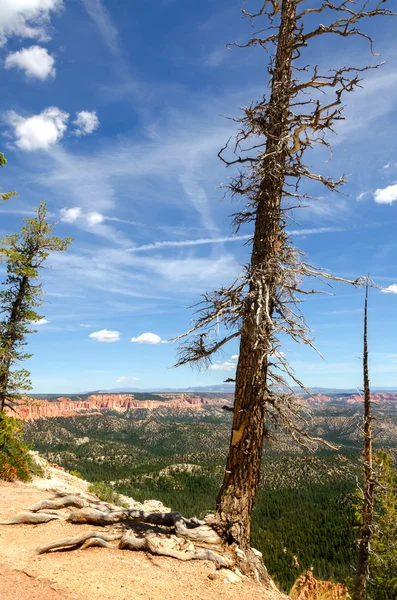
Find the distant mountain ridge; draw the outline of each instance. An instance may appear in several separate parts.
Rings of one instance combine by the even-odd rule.
[[[92,390],[76,393],[65,392],[61,393],[35,394],[31,394],[34,398],[45,399],[57,397],[66,397],[87,396],[97,394],[127,394],[142,393],[142,394],[153,393],[234,393],[235,389],[235,385],[231,383],[224,383],[205,386],[192,386],[184,388],[161,387],[145,388],[128,387],[105,389]],[[309,391],[314,395],[320,394],[325,395],[339,396],[357,394],[360,388],[336,388],[314,387],[308,387]],[[397,393],[397,387],[385,386],[375,386],[371,388],[371,393]],[[301,388],[295,387],[292,389],[297,393],[302,393]]]

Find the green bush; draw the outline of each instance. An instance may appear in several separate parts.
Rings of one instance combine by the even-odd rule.
[[[40,467],[34,461],[30,451],[31,447],[24,442],[24,434],[23,425],[21,421],[9,416],[2,414],[0,418],[0,479],[8,481],[13,481],[17,479],[24,481],[30,481],[32,474],[38,475],[42,474]]]
[[[128,507],[121,499],[120,495],[114,491],[112,487],[104,482],[96,482],[89,485],[88,492],[96,495],[100,500],[126,508]]]
[[[69,473],[71,475],[80,479],[84,479],[83,478],[82,474],[78,471],[74,470],[70,470]]]

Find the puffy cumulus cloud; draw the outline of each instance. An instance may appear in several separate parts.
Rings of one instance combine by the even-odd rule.
[[[32,46],[10,54],[6,57],[5,64],[5,69],[16,68],[24,71],[27,77],[39,79],[43,81],[49,77],[55,77],[56,71],[54,66],[55,60],[47,51],[46,49],[39,46]]]
[[[374,194],[374,199],[376,203],[385,204],[391,204],[395,201],[397,201],[397,184],[394,184],[382,189],[382,188],[377,189]]]
[[[76,113],[76,119],[72,122],[76,127],[73,133],[78,136],[90,134],[94,132],[99,126],[100,122],[95,111],[83,111]]]
[[[69,117],[68,113],[62,111],[56,107],[49,107],[41,112],[40,114],[25,118],[19,115],[14,111],[8,112],[5,119],[8,124],[13,128],[14,132],[16,146],[22,150],[26,151],[41,150],[47,150],[62,138],[67,128],[67,122]]]
[[[63,222],[68,223],[74,223],[82,214],[82,209],[79,207],[73,207],[71,208],[64,208],[60,209],[61,219],[59,219]]]
[[[104,329],[97,332],[94,332],[89,335],[89,338],[93,339],[99,342],[110,343],[116,342],[120,340],[120,333],[117,331],[110,331],[106,329]]]
[[[121,383],[119,382],[132,381],[139,381],[139,378],[135,377],[126,376],[122,376],[118,378],[117,378],[116,382]]]
[[[397,294],[397,284],[393,284],[387,287],[388,288],[384,288],[380,291],[383,293],[388,293]]]
[[[68,223],[73,223],[81,219],[85,220],[89,226],[94,226],[102,223],[106,220],[105,216],[98,212],[94,212],[84,213],[81,207],[72,207],[70,208],[64,208],[60,209],[61,221]]]
[[[237,368],[238,355],[232,355],[230,359],[226,361],[212,364],[210,368],[212,370],[229,371],[233,371]]]
[[[147,332],[140,335],[141,336],[131,338],[131,342],[133,343],[144,344],[155,344],[164,343],[159,335],[149,332]]]
[[[99,224],[103,222],[105,218],[101,213],[97,212],[90,212],[85,215],[87,222],[90,226],[94,226]]]
[[[4,44],[9,37],[16,35],[22,37],[33,39],[38,39],[43,41],[49,39],[48,30],[51,14],[61,9],[63,5],[62,0],[0,0],[0,46]]]

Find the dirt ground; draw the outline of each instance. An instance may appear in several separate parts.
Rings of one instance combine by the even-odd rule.
[[[137,597],[153,600],[280,600],[282,596],[277,594],[269,594],[259,585],[246,580],[231,584],[222,573],[213,581],[208,577],[212,570],[211,563],[196,561],[182,562],[168,557],[155,557],[143,552],[91,548],[84,550],[56,552],[38,556],[34,552],[36,548],[48,542],[92,530],[92,526],[71,524],[64,521],[53,521],[47,524],[31,525],[0,525],[0,600],[62,600],[66,598],[76,600],[130,600]],[[37,502],[52,496],[51,492],[39,488],[32,484],[0,482],[0,521],[6,520]],[[24,570],[27,574],[12,569]]]

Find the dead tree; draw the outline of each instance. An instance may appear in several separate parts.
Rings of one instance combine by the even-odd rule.
[[[373,465],[373,443],[371,423],[372,419],[370,387],[368,365],[368,335],[367,328],[368,306],[368,286],[367,284],[364,310],[363,359],[364,401],[364,441],[363,464],[364,478],[361,535],[359,545],[356,570],[355,574],[353,600],[365,600],[367,596],[367,584],[369,576],[370,549],[374,513],[375,491],[375,481]]]
[[[329,137],[338,121],[343,119],[343,100],[345,95],[359,87],[362,73],[377,66],[340,66],[321,73],[320,66],[304,64],[304,52],[314,39],[329,36],[367,40],[372,53],[372,38],[360,28],[362,22],[372,17],[394,15],[386,0],[346,0],[337,3],[321,0],[316,8],[306,0],[264,0],[256,13],[243,12],[257,30],[243,47],[258,47],[270,54],[268,92],[259,101],[243,109],[241,118],[235,119],[240,128],[232,145],[229,141],[218,155],[227,166],[240,169],[227,186],[231,196],[243,199],[244,205],[233,217],[234,231],[249,223],[253,229],[251,261],[234,285],[205,294],[199,305],[193,327],[180,338],[186,338],[180,347],[178,365],[193,363],[210,364],[213,355],[232,339],[240,338],[240,349],[236,375],[235,401],[231,437],[223,483],[217,498],[217,509],[213,525],[228,544],[238,546],[249,572],[266,581],[267,576],[262,564],[250,550],[250,519],[258,489],[266,421],[273,418],[287,428],[298,441],[305,442],[308,437],[291,389],[285,377],[303,387],[280,350],[280,334],[287,334],[298,343],[313,346],[309,331],[299,307],[304,296],[315,292],[303,283],[307,277],[325,281],[345,281],[307,263],[304,255],[293,246],[286,228],[292,210],[313,196],[301,184],[320,184],[329,192],[337,192],[346,180],[343,176],[336,179],[313,172],[304,161],[306,151],[318,145],[329,148]],[[364,283],[359,279],[348,283]]]

